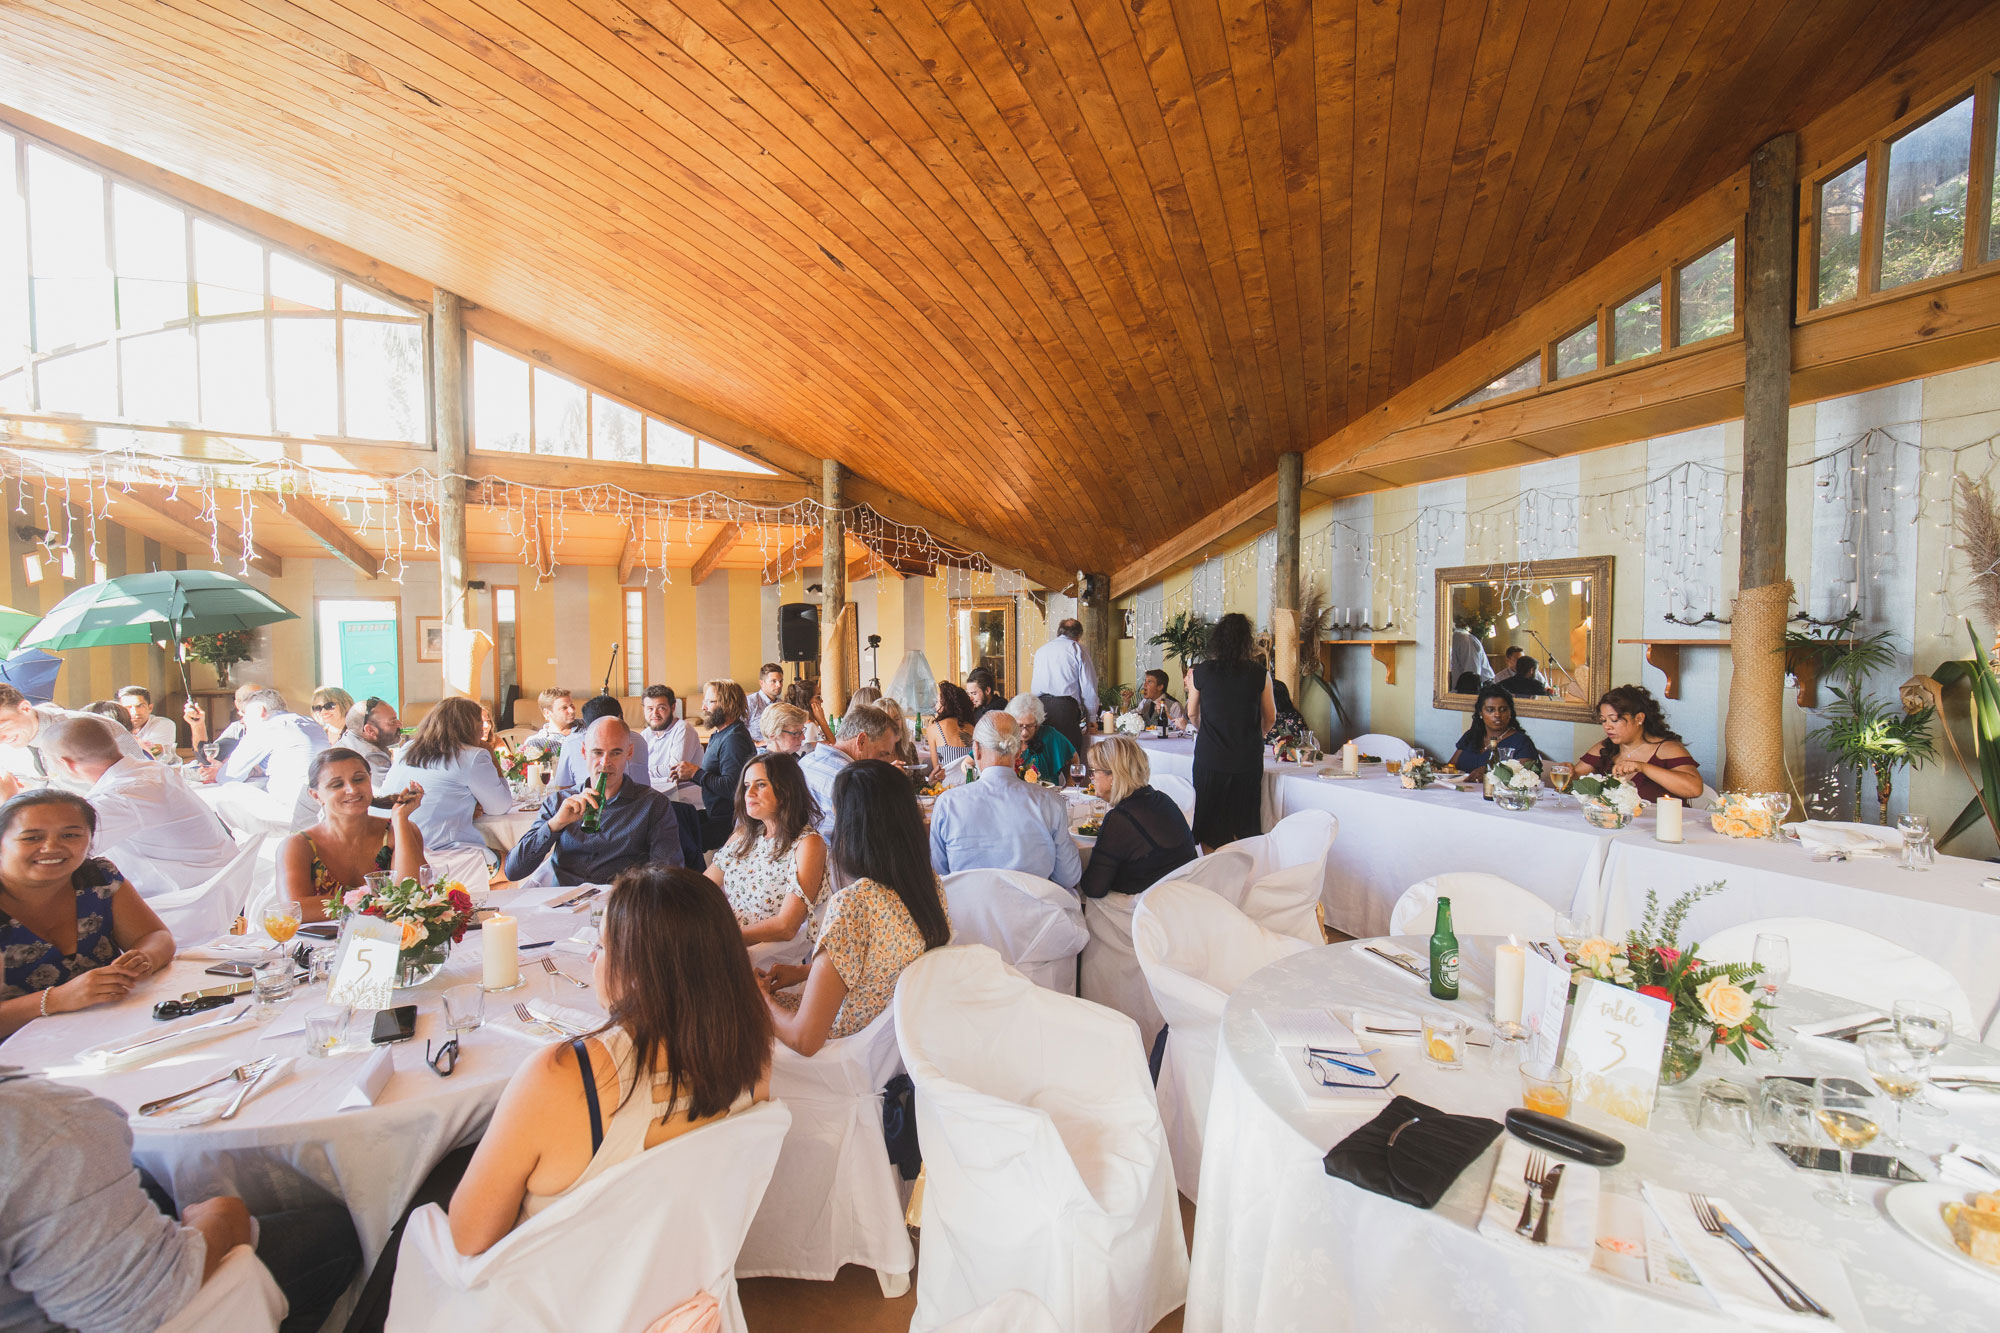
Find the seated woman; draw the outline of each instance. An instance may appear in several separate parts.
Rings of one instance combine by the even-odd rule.
[[[901,705],[896,699],[888,697],[879,697],[873,705],[889,717],[894,726],[897,739],[894,761],[908,768],[918,763],[917,749]]]
[[[1088,750],[1091,784],[1097,795],[1111,803],[1078,887],[1085,898],[1100,898],[1112,893],[1135,894],[1145,891],[1171,871],[1196,859],[1197,848],[1185,817],[1173,799],[1149,785],[1149,762],[1144,749],[1128,736],[1116,736],[1099,740]]]
[[[1662,711],[1650,692],[1639,686],[1623,685],[1606,692],[1597,703],[1606,741],[1576,760],[1576,773],[1607,772],[1616,777],[1633,780],[1642,800],[1656,801],[1667,794],[1687,801],[1700,797],[1705,786],[1696,760],[1686,749],[1678,735],[1667,727]]]
[[[808,732],[812,730],[811,720],[801,709],[783,702],[768,704],[758,722],[764,741],[765,753],[796,755],[804,749]]]
[[[1478,689],[1471,726],[1460,736],[1450,763],[1476,779],[1482,776],[1486,767],[1496,759],[1539,760],[1543,757],[1516,718],[1512,693],[1491,681]]]
[[[809,720],[804,742],[807,747],[832,739],[832,729],[823,710],[820,680],[816,677],[796,680],[788,684],[783,695],[783,701],[804,712]]]
[[[167,966],[175,954],[174,940],[159,918],[109,861],[88,857],[96,825],[95,811],[82,796],[56,789],[36,789],[0,803],[0,1040],[39,1016],[77,1010],[124,998],[136,981]]]
[[[931,778],[941,781],[948,766],[968,757],[972,754],[972,734],[977,718],[977,711],[965,689],[947,680],[939,680],[936,687],[936,708],[934,719],[926,729],[926,737],[932,753]]]
[[[427,854],[461,848],[482,851],[490,866],[498,860],[474,821],[479,814],[502,814],[512,809],[512,792],[481,738],[486,722],[482,706],[467,697],[445,699],[424,716],[411,740],[381,779],[383,791],[395,794],[414,787],[422,800],[411,808],[411,820],[419,832]]]
[[[314,691],[309,702],[309,713],[325,730],[330,742],[337,742],[346,725],[346,719],[355,702],[351,695],[338,686],[322,686]]]
[[[1016,761],[1016,770],[1024,775],[1032,767],[1041,779],[1059,787],[1065,785],[1067,771],[1076,752],[1069,739],[1054,728],[1044,725],[1045,713],[1040,699],[1033,694],[1023,693],[1014,697],[1006,706],[1006,711],[1016,719],[1023,738],[1022,750]]]
[[[900,768],[881,760],[862,760],[845,765],[834,784],[835,823],[840,833],[832,853],[836,872],[849,883],[832,894],[808,965],[776,965],[758,973],[778,1039],[802,1055],[814,1055],[827,1041],[859,1032],[889,1006],[901,970],[924,953],[949,943],[950,925],[930,856],[928,837],[912,784]],[[790,991],[803,982],[801,994]]]
[[[416,877],[425,863],[425,839],[412,818],[423,800],[423,788],[414,782],[396,794],[387,819],[370,812],[373,784],[368,762],[353,750],[337,747],[316,754],[308,768],[308,790],[323,812],[315,824],[286,838],[278,850],[278,893],[299,903],[303,922],[325,921],[324,900],[350,889],[362,887],[368,874],[385,870],[399,880]]]
[[[721,888],[741,928],[743,944],[790,941],[822,901],[827,879],[827,847],[815,828],[817,809],[795,755],[765,752],[745,766],[735,799],[735,828],[730,840],[713,854],[705,877]]]

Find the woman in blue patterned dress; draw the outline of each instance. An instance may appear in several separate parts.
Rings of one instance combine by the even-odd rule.
[[[122,999],[139,980],[169,965],[176,949],[169,930],[109,861],[88,857],[97,817],[87,801],[72,793],[45,788],[21,794],[0,805],[0,1040],[35,1018]]]

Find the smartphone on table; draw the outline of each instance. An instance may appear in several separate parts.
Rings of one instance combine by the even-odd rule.
[[[417,1005],[404,1005],[378,1011],[375,1016],[371,1038],[372,1044],[383,1045],[407,1041],[413,1039],[417,1013]]]

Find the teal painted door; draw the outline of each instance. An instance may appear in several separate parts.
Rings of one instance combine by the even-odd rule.
[[[340,685],[358,702],[372,695],[400,708],[398,669],[397,627],[395,620],[356,620],[339,622]]]

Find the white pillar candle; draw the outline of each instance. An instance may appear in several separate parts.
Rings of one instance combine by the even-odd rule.
[[[1656,840],[1669,843],[1679,843],[1683,841],[1683,820],[1684,806],[1681,799],[1664,795],[1656,804]]]
[[[482,984],[489,990],[504,990],[517,984],[520,980],[518,953],[518,922],[510,916],[497,914],[487,919],[482,929]]]
[[[1344,772],[1351,775],[1358,772],[1359,755],[1358,748],[1354,742],[1350,740],[1343,745],[1342,752],[1342,763]]]
[[[1517,944],[1509,943],[1497,946],[1494,969],[1494,1023],[1520,1023],[1522,1013],[1525,966],[1525,949]]]

